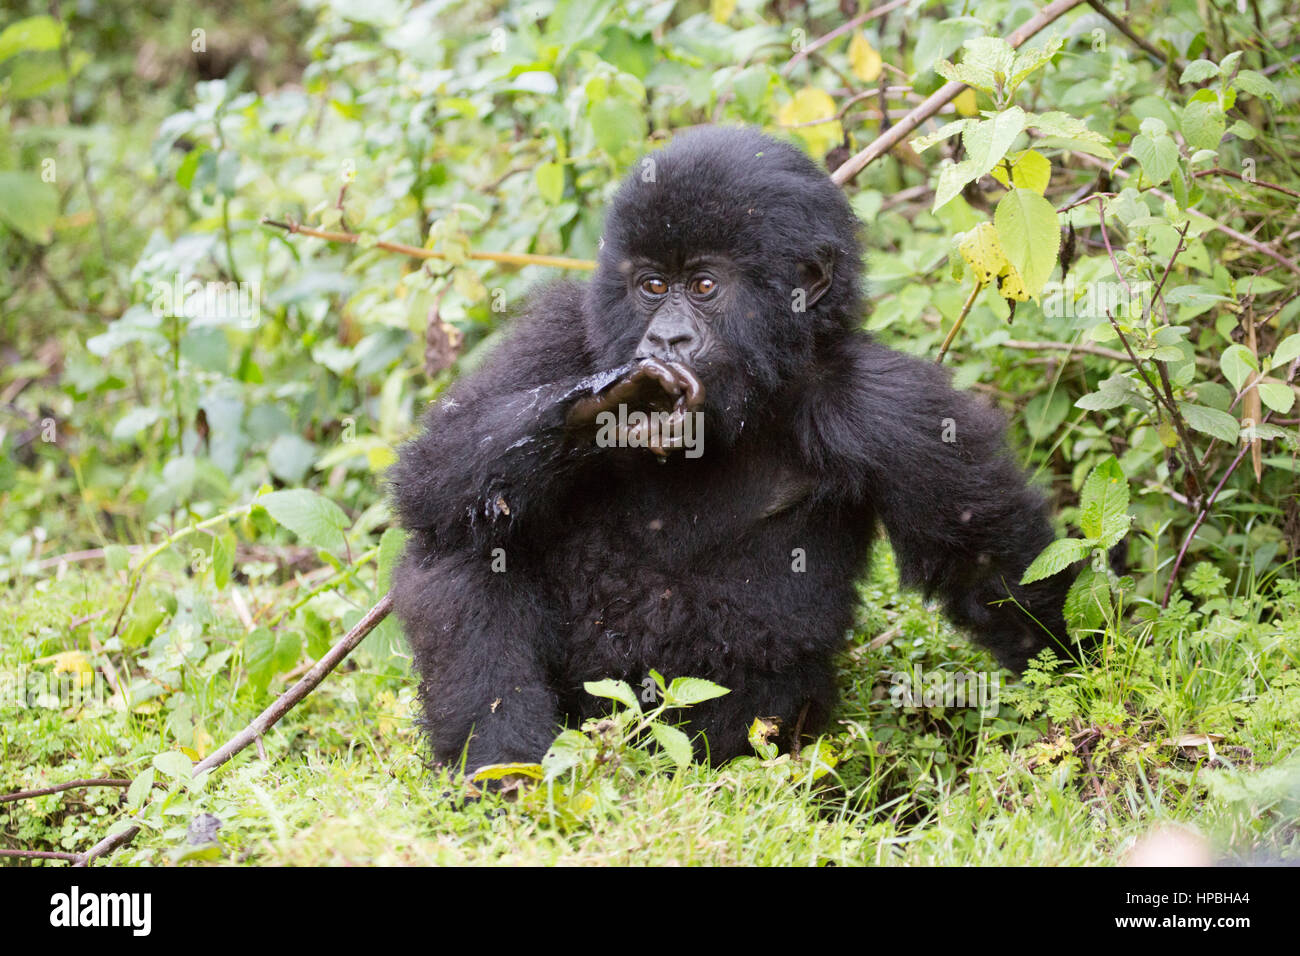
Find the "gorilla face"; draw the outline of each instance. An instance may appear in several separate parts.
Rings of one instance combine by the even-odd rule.
[[[694,372],[703,385],[711,439],[725,441],[737,435],[741,424],[784,387],[797,384],[814,369],[818,348],[828,336],[841,335],[855,324],[859,306],[857,223],[842,194],[809,159],[793,147],[735,130],[705,129],[679,136],[669,147],[644,159],[623,183],[610,206],[595,278],[589,289],[587,339],[598,366],[611,367],[646,358],[682,365]]]

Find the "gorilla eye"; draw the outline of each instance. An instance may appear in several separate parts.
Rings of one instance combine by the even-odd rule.
[[[705,276],[700,276],[693,279],[690,285],[690,290],[692,294],[702,297],[706,297],[712,294],[717,288],[717,283],[712,278]]]
[[[643,280],[640,286],[641,290],[648,295],[657,297],[666,294],[668,290],[668,286],[665,280],[657,276],[653,276]]]

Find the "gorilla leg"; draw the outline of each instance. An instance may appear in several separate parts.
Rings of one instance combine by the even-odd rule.
[[[395,608],[406,630],[420,677],[419,693],[424,712],[423,725],[439,763],[460,764],[471,771],[487,764],[539,761],[558,731],[558,704],[547,678],[546,657],[554,646],[553,631],[533,589],[515,572],[495,574],[484,560],[463,555],[421,561],[422,550],[412,546],[394,579]]]

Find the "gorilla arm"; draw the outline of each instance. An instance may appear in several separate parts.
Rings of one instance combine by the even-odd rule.
[[[897,559],[903,583],[942,599],[948,616],[993,652],[1003,666],[1019,671],[1045,646],[1066,654],[1076,654],[1067,636],[1061,608],[1071,575],[1063,574],[1024,587],[1018,584],[1027,565],[1055,538],[1044,499],[1029,486],[1005,444],[1002,414],[971,395],[953,389],[941,367],[900,354],[857,334],[832,364],[835,370],[821,390],[806,401],[800,433],[809,459],[840,492],[868,501],[885,526]]]

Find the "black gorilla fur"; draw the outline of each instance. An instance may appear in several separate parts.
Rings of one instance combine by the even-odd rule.
[[[585,693],[584,681],[619,677],[638,687],[652,667],[666,676],[704,676],[731,692],[688,711],[690,733],[706,731],[708,756],[716,763],[748,751],[747,730],[755,716],[779,718],[783,745],[796,725],[811,733],[825,726],[836,700],[832,658],[844,645],[878,518],[892,542],[904,583],[941,598],[949,617],[1015,670],[1047,645],[1069,653],[1061,607],[1070,574],[1020,587],[1024,567],[1054,538],[1045,505],[1007,451],[1001,414],[969,394],[953,390],[943,369],[892,351],[862,332],[860,226],[841,191],[802,152],[751,130],[712,128],[683,134],[630,175],[612,200],[595,278],[588,284],[564,282],[543,289],[484,367],[462,378],[428,413],[423,434],[403,448],[393,474],[396,508],[411,537],[393,589],[419,672],[425,727],[437,760],[468,766],[540,759],[560,727],[601,712],[604,702]],[[633,264],[650,262],[663,276],[680,276],[699,255],[715,256],[721,278],[704,335],[709,344],[690,365],[703,387],[704,451],[699,457],[597,446],[565,424],[575,404],[608,394],[638,356],[647,327],[641,298],[655,299],[661,285],[633,286]],[[796,291],[816,282],[815,260],[828,263],[829,287],[803,312],[792,308]]]

